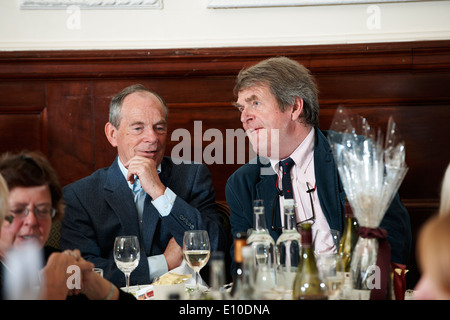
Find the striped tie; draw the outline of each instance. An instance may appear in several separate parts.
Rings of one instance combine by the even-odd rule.
[[[142,221],[144,206],[145,194],[146,194],[140,183],[139,179],[136,178],[134,183],[133,185],[134,201],[136,205],[136,208],[138,212],[139,222],[139,226],[142,227]]]

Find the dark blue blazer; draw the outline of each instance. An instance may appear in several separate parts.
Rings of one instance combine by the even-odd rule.
[[[171,212],[167,217],[161,217],[159,213],[151,203],[150,195],[146,196],[143,218],[143,235],[139,232],[138,215],[132,193],[119,167],[117,158],[110,167],[97,170],[91,175],[64,187],[63,191],[66,204],[65,216],[62,223],[61,232],[61,249],[79,249],[84,258],[92,262],[97,266],[104,269],[104,276],[118,286],[125,286],[125,279],[123,273],[115,266],[113,255],[113,246],[116,235],[136,235],[140,237],[141,251],[141,257],[138,267],[131,273],[130,284],[150,284],[149,271],[147,256],[162,254],[171,238],[175,237],[178,244],[182,247],[184,231],[192,229],[203,229],[208,231],[211,244],[211,251],[226,250],[227,235],[216,210],[215,193],[209,170],[204,164],[175,164],[168,156],[162,160],[160,178],[163,184],[171,189],[177,196]]]
[[[279,201],[274,201],[278,193],[276,186],[277,175],[271,168],[268,159],[258,157],[253,163],[248,163],[238,169],[228,180],[226,186],[226,198],[231,211],[230,219],[233,236],[238,232],[244,232],[253,227],[253,199],[264,199],[266,223],[272,237],[277,240],[281,232],[271,230],[272,205],[274,204],[274,226],[281,226]],[[331,229],[339,230],[342,234],[345,216],[345,194],[328,140],[323,132],[315,127],[314,154],[315,176],[321,207]],[[408,212],[401,202],[398,194],[397,194],[385,215],[380,226],[388,231],[388,238],[391,248],[391,261],[404,264],[408,262],[412,240],[410,221]],[[272,174],[261,174],[261,168],[271,170]],[[234,246],[232,246],[231,255],[234,259]]]

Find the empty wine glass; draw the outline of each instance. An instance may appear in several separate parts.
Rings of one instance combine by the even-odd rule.
[[[138,238],[135,236],[119,236],[115,238],[114,249],[114,259],[117,266],[125,275],[126,281],[126,291],[129,292],[129,280],[131,272],[138,266],[140,257],[140,251]]]
[[[319,273],[323,281],[326,283],[328,295],[328,300],[339,300],[341,296],[341,291],[343,290],[343,286],[345,278],[343,272],[343,264],[341,256],[337,253],[323,253],[318,255],[317,260],[317,266],[319,270]]]
[[[210,243],[208,234],[206,230],[192,230],[190,231],[185,231],[183,241],[183,252],[184,258],[188,265],[194,270],[195,274],[195,288],[197,292],[199,289],[199,282],[198,284],[199,274],[200,270],[205,266],[209,259],[210,255]]]

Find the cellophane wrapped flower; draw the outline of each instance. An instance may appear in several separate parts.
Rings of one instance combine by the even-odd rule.
[[[400,137],[395,123],[392,117],[389,118],[385,140],[379,128],[376,133],[363,116],[350,114],[346,109],[339,107],[336,112],[328,133],[328,137],[339,173],[347,198],[361,229],[368,230],[376,230],[379,226],[384,215],[392,201],[408,170],[405,160],[405,144]],[[353,253],[352,264],[352,271],[354,288],[360,290],[370,290],[377,262],[378,242],[371,236],[360,237]],[[385,235],[376,237],[387,237]]]

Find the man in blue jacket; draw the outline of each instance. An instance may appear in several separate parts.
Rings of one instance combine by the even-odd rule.
[[[98,170],[91,175],[67,186],[63,189],[66,208],[61,231],[61,249],[78,248],[85,259],[104,269],[104,277],[122,287],[125,283],[125,276],[115,265],[113,251],[115,237],[121,235],[137,235],[140,241],[141,252],[139,264],[131,274],[130,284],[149,284],[155,278],[179,266],[183,259],[182,251],[183,235],[186,230],[201,229],[208,231],[211,244],[211,251],[225,250],[227,236],[216,208],[215,193],[209,170],[202,164],[185,163],[175,164],[171,158],[164,156],[167,133],[167,108],[162,98],[141,85],[134,85],[124,89],[111,100],[109,120],[105,127],[105,134],[111,145],[117,148],[118,155],[110,167]]]
[[[296,204],[296,217],[297,225],[303,222],[313,223],[312,227],[315,238],[315,249],[321,252],[330,252],[336,250],[330,230],[343,231],[345,210],[345,192],[341,183],[332,152],[325,132],[318,129],[319,106],[318,101],[318,92],[314,78],[307,69],[295,61],[284,56],[268,59],[241,71],[238,75],[234,92],[238,99],[235,105],[241,112],[241,122],[258,157],[238,169],[229,179],[226,186],[226,198],[231,210],[230,220],[233,235],[253,227],[253,200],[258,199],[264,200],[267,226],[275,242],[281,233],[283,222],[283,201],[287,198],[293,198]],[[397,194],[379,226],[387,230],[391,251],[391,261],[405,265],[408,261],[411,244],[411,229],[408,213]],[[234,258],[233,249],[231,253]]]

